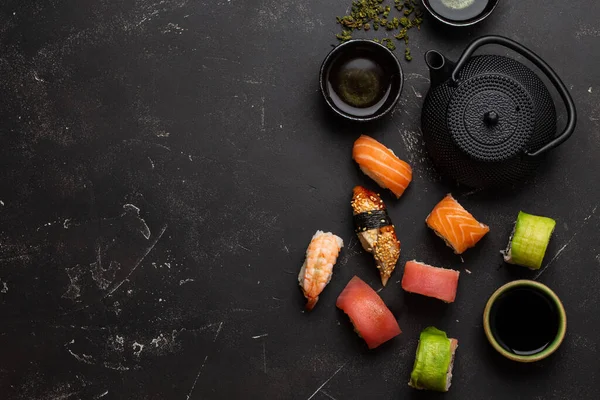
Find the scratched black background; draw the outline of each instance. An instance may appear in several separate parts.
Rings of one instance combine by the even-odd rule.
[[[472,29],[447,30],[429,20],[411,38],[414,61],[403,64],[407,80],[401,101],[391,117],[371,126],[353,126],[333,118],[325,109],[317,91],[317,69],[334,42],[335,16],[345,12],[350,1],[232,0],[0,0],[0,397],[4,399],[293,399],[442,398],[437,394],[418,392],[407,387],[419,331],[431,323],[459,340],[454,380],[446,399],[600,399],[598,333],[600,248],[598,238],[600,119],[600,7],[596,1],[502,1],[490,20]],[[534,49],[556,69],[571,91],[579,111],[578,131],[552,156],[526,188],[500,196],[454,188],[439,178],[426,157],[419,129],[420,106],[429,85],[422,54],[433,47],[455,59],[471,38],[488,33],[504,34]],[[371,133],[414,167],[414,182],[400,201],[384,193],[402,245],[401,261],[389,284],[380,294],[398,318],[403,335],[371,352],[354,333],[345,315],[335,308],[335,298],[355,273],[379,290],[379,275],[353,235],[349,199],[354,184],[375,188],[351,160],[351,145],[359,133]],[[533,365],[516,365],[497,356],[484,339],[480,317],[487,297],[500,285],[517,277],[535,277],[553,288],[563,300],[569,317],[566,342],[553,357]],[[515,216],[520,209],[558,219],[541,276],[502,264],[498,250],[504,247]],[[491,233],[460,261],[423,224],[424,217],[449,190],[479,219],[491,226]],[[332,230],[346,241],[332,280],[310,316],[295,280],[310,238],[317,229]],[[398,285],[405,260],[414,259],[462,270],[457,301],[451,305],[403,293]]]

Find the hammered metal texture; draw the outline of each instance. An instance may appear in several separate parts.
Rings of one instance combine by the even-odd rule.
[[[553,139],[556,134],[556,113],[554,104],[548,90],[540,78],[526,66],[510,58],[499,56],[474,56],[461,71],[458,87],[451,87],[448,82],[431,88],[425,99],[422,115],[422,126],[424,138],[429,154],[440,171],[462,184],[473,187],[505,186],[519,183],[533,172],[541,159],[527,156],[525,152],[535,151]],[[514,103],[514,111],[520,106],[518,113],[525,112],[514,127],[506,121],[499,121],[498,136],[482,139],[483,135],[474,132],[481,116],[471,114],[480,110],[480,98],[473,98],[487,91],[493,93],[493,102],[505,107]],[[490,81],[490,88],[486,90],[486,82],[478,83],[478,90],[471,90],[472,97],[463,100],[472,106],[464,106],[463,120],[459,125],[463,125],[465,131],[456,135],[464,139],[456,142],[454,130],[458,116],[448,116],[449,112],[454,112],[459,102],[453,97],[455,92],[462,91],[461,86],[476,76],[494,77]],[[493,147],[498,145],[504,139],[514,140],[518,150],[508,150],[503,153],[494,152]],[[500,90],[501,82],[506,82],[507,86]],[[530,116],[526,115],[529,107],[533,108]],[[529,126],[533,117],[533,131]],[[478,149],[479,153],[472,154],[474,149]],[[464,134],[469,136],[470,140],[466,141]],[[492,150],[480,150],[488,146]]]

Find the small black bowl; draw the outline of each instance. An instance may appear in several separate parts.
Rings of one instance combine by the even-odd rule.
[[[441,5],[437,7],[431,4],[433,0],[422,0],[423,5],[433,17],[445,24],[457,27],[471,26],[487,18],[494,10],[498,4],[500,0],[488,0],[484,8],[474,16],[463,20],[453,19],[452,14],[459,11],[454,11],[449,7],[445,7]],[[453,1],[458,2],[461,0],[448,0],[449,4]],[[477,0],[473,1],[477,4]]]
[[[327,104],[334,112],[343,117],[355,121],[372,121],[381,118],[392,110],[399,100],[402,91],[404,79],[402,69],[399,61],[392,51],[380,44],[368,39],[354,39],[343,43],[334,48],[327,56],[321,65],[319,79],[321,92]],[[389,82],[389,87],[382,101],[373,106],[369,110],[356,108],[356,113],[340,108],[331,97],[337,96],[330,83],[330,74],[333,67],[340,61],[347,57],[351,58],[357,56],[367,58],[372,60],[380,66]]]

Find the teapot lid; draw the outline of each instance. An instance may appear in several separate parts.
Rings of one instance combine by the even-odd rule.
[[[462,81],[454,92],[450,101],[447,114],[447,125],[454,140],[460,149],[472,157],[481,161],[492,162],[506,159],[526,150],[527,142],[533,134],[535,127],[534,105],[529,93],[521,84],[508,76],[496,73],[484,73]]]

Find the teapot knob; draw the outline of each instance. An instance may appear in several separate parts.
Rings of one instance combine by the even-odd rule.
[[[489,126],[496,126],[499,121],[499,115],[494,111],[487,111],[489,112],[485,113],[484,118],[485,123]]]

